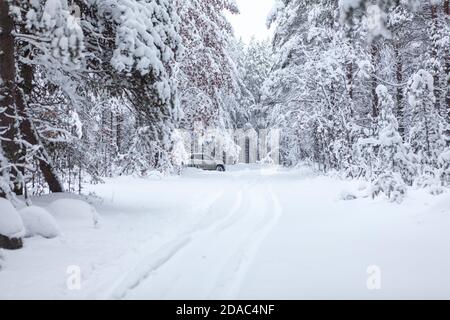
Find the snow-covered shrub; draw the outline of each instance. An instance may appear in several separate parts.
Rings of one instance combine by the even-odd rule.
[[[445,188],[438,184],[437,184],[430,186],[428,189],[429,193],[436,196],[439,195],[440,195],[447,191],[446,190]]]
[[[260,164],[265,165],[274,165],[275,163],[273,159],[270,154],[266,156],[257,162]]]
[[[422,174],[416,178],[415,182],[415,186],[419,188],[427,189],[430,193],[430,194],[437,195],[441,194],[445,191],[443,187],[440,179],[439,176],[437,176],[435,171],[427,171]]]
[[[378,136],[379,143],[378,168],[381,172],[398,172],[405,183],[412,185],[412,174],[414,171],[414,167],[410,161],[407,150],[399,133],[399,127],[398,122],[394,114],[394,103],[386,87],[382,85],[379,85],[376,90],[379,101],[380,111],[381,115],[378,124],[379,131]]]
[[[444,157],[439,157],[437,164],[436,162],[437,167],[433,166],[426,162],[421,164],[421,172],[415,180],[415,186],[421,188],[427,189],[431,194],[435,195],[439,195],[445,192],[445,188],[448,184],[449,177],[448,168],[449,164],[445,161],[445,154]]]
[[[25,227],[26,233],[25,237],[41,236],[45,238],[53,238],[57,237],[60,233],[57,223],[55,219],[49,212],[44,209],[40,207],[34,206],[29,206],[19,210],[19,211]]]
[[[357,188],[346,189],[342,190],[340,194],[339,195],[339,199],[342,200],[346,201],[359,199],[363,199],[367,198],[371,196],[371,184],[364,180],[363,180],[355,187]]]
[[[68,226],[85,227],[90,226],[99,227],[100,217],[94,207],[87,203],[83,201],[74,199],[60,199],[54,201],[49,205],[48,209],[50,213],[52,213],[60,225],[64,226]]]
[[[373,199],[383,193],[390,201],[400,203],[402,202],[407,192],[406,186],[403,180],[400,175],[401,174],[395,173],[385,173],[375,178],[375,179],[372,183],[371,193]]]
[[[23,222],[21,217],[17,211],[13,206],[10,201],[6,200],[7,199],[0,198],[0,235],[2,235],[12,239],[15,238],[22,238],[25,234],[25,230]]]

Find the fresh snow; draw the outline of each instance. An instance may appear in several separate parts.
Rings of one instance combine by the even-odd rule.
[[[26,233],[25,237],[41,236],[45,238],[52,238],[57,237],[60,233],[59,228],[55,219],[49,212],[42,208],[35,206],[28,206],[19,210],[22,219],[25,227]]]
[[[105,180],[105,184],[86,186],[89,197],[83,198],[70,195],[51,195],[33,199],[35,205],[51,209],[61,227],[62,236],[52,239],[37,237],[26,239],[22,251],[4,251],[0,274],[0,299],[28,298],[51,299],[282,299],[320,298],[343,299],[450,298],[450,257],[447,252],[450,241],[450,196],[448,192],[435,196],[422,189],[409,189],[402,204],[392,203],[381,197],[370,199],[370,185],[359,181],[344,181],[332,177],[319,176],[306,167],[291,169],[239,165],[229,167],[226,173],[187,170],[179,177],[158,177],[151,179],[124,177]],[[103,219],[98,229],[89,224],[77,225],[77,218],[64,218],[65,212],[70,217],[82,201],[91,203]],[[74,265],[81,271],[81,290],[70,290],[66,285]],[[380,270],[381,290],[368,290],[367,283],[373,270]]]
[[[75,199],[59,199],[52,202],[48,207],[49,210],[56,218],[61,224],[69,224],[72,226],[77,225],[83,227],[96,227],[99,223],[100,218],[97,212],[94,207],[87,203],[83,201]]]

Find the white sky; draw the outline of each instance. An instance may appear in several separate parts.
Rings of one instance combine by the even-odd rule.
[[[235,0],[240,10],[241,14],[239,15],[227,15],[232,24],[237,38],[242,38],[247,44],[253,35],[258,39],[262,40],[271,36],[272,32],[267,29],[266,24],[266,19],[274,3],[274,0]]]

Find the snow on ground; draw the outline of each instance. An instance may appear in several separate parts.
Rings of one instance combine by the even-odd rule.
[[[52,238],[57,237],[60,233],[58,225],[54,217],[46,210],[40,207],[34,206],[26,206],[19,211],[25,227],[26,233],[25,237],[41,236],[47,238]]]
[[[96,195],[83,198],[66,194],[36,198],[33,203],[52,212],[61,228],[61,235],[53,240],[36,237],[25,239],[25,248],[18,251],[1,251],[0,298],[79,299],[208,299],[212,298],[235,299],[299,299],[329,298],[334,299],[360,298],[364,299],[395,298],[450,298],[450,258],[448,254],[450,242],[450,192],[435,197],[422,190],[411,190],[401,206],[382,199],[365,198],[360,182],[338,180],[330,177],[316,176],[307,168],[292,170],[241,165],[230,167],[226,173],[206,172],[189,169],[180,177],[157,177],[150,179],[124,177],[107,180],[105,184],[88,186],[85,191]],[[77,223],[71,207],[79,205],[79,199],[88,201],[102,217],[99,227]],[[66,283],[72,274],[74,265],[81,271],[81,290],[70,290]],[[368,269],[380,271],[381,290],[368,290]],[[58,214],[54,213],[55,207],[62,208]],[[64,211],[71,215],[70,219],[64,216]]]

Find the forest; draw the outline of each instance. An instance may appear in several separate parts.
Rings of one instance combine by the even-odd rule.
[[[450,184],[450,0],[276,0],[266,26],[274,28],[273,40],[244,42],[236,38],[226,14],[239,14],[238,6],[231,0],[0,0],[0,195],[13,206],[31,205],[33,197],[51,193],[82,193],[84,184],[101,184],[104,178],[134,175],[144,177],[155,170],[170,175],[180,174],[185,152],[177,130],[193,130],[197,126],[216,129],[209,140],[222,139],[230,150],[236,147],[229,130],[250,126],[256,129],[278,129],[281,133],[280,157],[282,166],[294,167],[305,163],[323,173],[337,175],[343,179],[364,179],[370,183],[373,198],[383,193],[390,201],[401,202],[410,187],[424,188],[437,195],[444,193]],[[10,235],[0,231],[0,247],[22,247],[21,236]]]
[[[347,177],[364,177],[374,185],[373,193],[386,193],[392,199],[401,201],[407,186],[431,187],[437,193],[443,192],[442,187],[449,184],[450,62],[449,46],[450,32],[449,1],[371,1],[345,0],[340,2],[332,1],[279,1],[268,22],[278,24],[273,42],[275,56],[269,79],[263,84],[261,109],[264,113],[266,124],[283,128],[284,138],[281,148],[285,164],[294,165],[301,159],[307,159],[325,172],[335,170]]]

